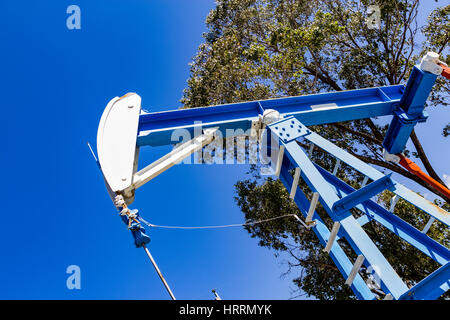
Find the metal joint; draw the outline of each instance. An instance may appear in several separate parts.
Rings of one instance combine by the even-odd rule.
[[[292,116],[273,123],[268,126],[272,132],[273,132],[280,138],[282,142],[287,143],[295,140],[311,132],[309,129]]]

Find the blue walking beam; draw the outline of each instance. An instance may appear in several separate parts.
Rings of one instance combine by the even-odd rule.
[[[263,115],[264,110],[272,109],[277,111],[283,116],[293,116],[306,125],[316,125],[381,116],[392,115],[396,105],[400,102],[404,88],[403,84],[385,87],[362,89],[275,99],[228,104],[224,105],[141,114],[139,118],[139,129],[137,145],[142,146],[147,145],[152,146],[165,145],[175,143],[171,139],[173,131],[177,129],[186,129],[193,133],[196,126],[201,128],[218,127],[224,137],[227,129],[238,129],[247,130],[251,128],[252,121]]]

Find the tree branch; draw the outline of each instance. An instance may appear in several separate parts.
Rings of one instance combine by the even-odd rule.
[[[371,136],[370,135],[363,132],[356,131],[343,125],[340,123],[330,123],[329,125],[335,126],[337,128],[348,132],[352,134],[368,140],[376,144],[381,145],[383,140],[382,139],[380,140]]]
[[[317,70],[307,65],[305,65],[304,68],[311,73],[317,75],[317,76],[323,83],[327,84],[335,90],[338,91],[342,91],[342,88],[330,77],[319,72],[317,72]]]
[[[440,184],[445,185],[445,184],[441,179],[432,166],[416,134],[414,128],[410,136],[413,143],[418,154],[420,159],[422,162],[426,170],[431,177],[440,183]]]
[[[376,139],[381,141],[381,143],[384,139],[383,135],[382,134],[378,129],[372,120],[373,119],[368,118],[366,119],[365,120],[366,124],[367,124],[376,138]]]

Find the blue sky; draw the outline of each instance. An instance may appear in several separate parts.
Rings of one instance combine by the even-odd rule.
[[[0,3],[1,57],[3,62],[1,87],[3,122],[0,131],[3,137],[2,166],[3,222],[0,226],[0,299],[168,299],[167,294],[142,249],[135,249],[131,236],[119,218],[106,192],[102,178],[86,146],[88,140],[95,146],[98,121],[108,100],[129,92],[137,92],[142,98],[143,108],[153,112],[178,108],[189,73],[188,65],[202,39],[205,17],[215,4],[212,0],[181,1],[114,0],[78,1],[74,2],[60,1],[4,1]],[[178,299],[212,299],[211,289],[215,288],[224,299],[286,299],[290,297],[291,277],[279,278],[286,268],[273,256],[273,252],[260,247],[241,227],[221,230],[184,231],[157,229],[147,230],[153,240],[149,247]],[[234,203],[234,183],[245,175],[246,166],[192,166],[176,166],[139,190],[133,208],[138,208],[144,218],[156,224],[173,225],[211,225],[243,222],[243,216]],[[438,172],[448,174],[449,142],[440,136],[441,127],[448,121],[443,109],[430,110],[430,120],[416,129]],[[75,3],[81,7],[81,30],[67,30],[66,25],[66,7]],[[77,264],[81,269],[81,290],[68,290],[66,286],[66,267]],[[141,165],[166,151],[148,149],[141,153]],[[430,9],[423,7],[422,21]]]

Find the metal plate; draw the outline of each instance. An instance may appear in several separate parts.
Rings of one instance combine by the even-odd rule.
[[[113,192],[118,192],[123,190],[131,185],[135,166],[136,144],[139,120],[139,116],[141,108],[141,100],[140,96],[134,93],[129,93],[120,98],[116,97],[110,101],[104,111],[99,124],[97,136],[97,149],[99,161],[106,182]]]
[[[278,135],[281,140],[285,143],[287,143],[307,134],[311,132],[306,126],[301,123],[295,118],[292,116],[273,123],[268,126],[272,131]]]

